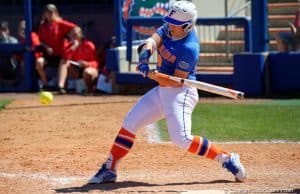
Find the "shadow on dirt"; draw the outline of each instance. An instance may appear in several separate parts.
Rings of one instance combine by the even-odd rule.
[[[226,180],[216,180],[214,181],[202,182],[198,182],[178,183],[156,184],[144,183],[145,182],[127,181],[126,181],[114,183],[94,184],[88,184],[81,186],[77,187],[73,187],[56,189],[54,190],[58,193],[64,193],[83,192],[87,192],[95,190],[106,191],[111,191],[124,188],[146,187],[159,187],[170,186],[191,185],[195,185],[200,184],[198,185],[208,184],[229,183],[235,183],[237,182]],[[128,193],[133,192],[151,192],[151,190],[142,190],[132,189],[132,191],[127,191]],[[155,189],[155,192],[179,192],[176,190],[159,190]]]

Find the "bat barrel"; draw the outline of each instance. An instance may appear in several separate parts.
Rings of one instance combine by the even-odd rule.
[[[238,94],[237,92],[237,99],[244,99],[244,93],[243,92],[239,92]]]

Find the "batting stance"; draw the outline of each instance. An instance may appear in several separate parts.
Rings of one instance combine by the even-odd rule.
[[[153,52],[158,51],[158,58],[157,71],[170,75],[195,80],[195,67],[197,63],[199,54],[199,42],[194,27],[197,16],[196,8],[194,4],[188,1],[176,1],[171,8],[168,14],[164,19],[165,23],[148,39],[138,48],[139,56],[139,63],[136,69],[143,74],[158,82],[159,86],[155,87],[143,96],[137,102],[127,115],[111,149],[107,161],[103,164],[101,168],[88,182],[96,184],[107,182],[115,182],[117,177],[116,168],[118,163],[130,150],[133,145],[137,130],[157,121],[164,118],[166,119],[169,134],[171,139],[175,144],[189,152],[214,160],[218,162],[235,176],[237,181],[244,181],[246,177],[245,170],[239,159],[239,155],[235,153],[228,153],[214,145],[207,138],[191,135],[191,118],[192,112],[198,101],[198,94],[196,89],[188,87],[173,81],[157,77],[149,71],[148,61]]]

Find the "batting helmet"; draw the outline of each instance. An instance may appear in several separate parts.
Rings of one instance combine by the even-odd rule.
[[[174,2],[174,3],[170,9],[167,16],[164,17],[164,21],[177,26],[183,26],[183,29],[187,31],[189,31],[195,23],[197,18],[197,13],[196,6],[191,2],[187,1],[183,0],[185,1],[178,1]]]

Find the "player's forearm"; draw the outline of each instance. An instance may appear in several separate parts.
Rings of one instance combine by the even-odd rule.
[[[155,33],[149,38],[147,39],[146,40],[143,44],[140,45],[138,49],[138,53],[139,53],[143,50],[150,50],[152,55],[155,51],[156,51],[158,46],[160,45],[162,41],[160,37],[160,36]]]

